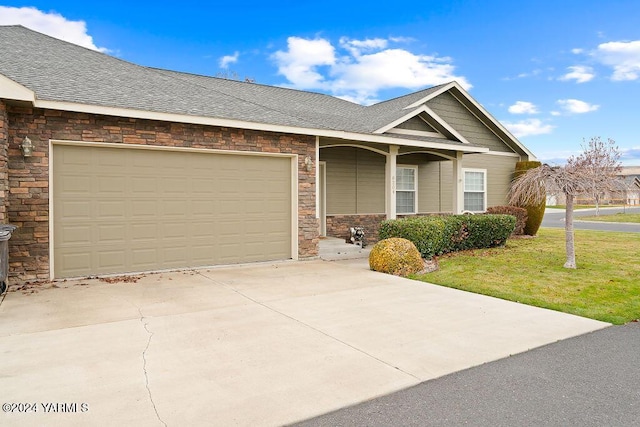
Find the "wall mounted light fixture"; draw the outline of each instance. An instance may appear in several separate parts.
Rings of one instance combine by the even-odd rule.
[[[310,156],[306,156],[304,160],[304,164],[307,171],[310,172],[312,169],[313,165],[312,160]]]
[[[22,142],[21,147],[22,152],[24,157],[31,157],[33,152],[33,145],[31,141],[26,135]]]

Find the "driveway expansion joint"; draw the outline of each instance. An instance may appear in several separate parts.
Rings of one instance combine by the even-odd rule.
[[[145,385],[149,398],[154,410],[156,416],[159,421],[166,427],[168,426],[161,418],[159,414],[155,403],[153,399],[149,384],[148,372],[146,367],[147,363],[146,354],[150,346],[151,341],[154,334],[148,328],[148,323],[144,321],[146,320],[140,308],[138,306],[138,311],[140,315],[140,321],[142,324],[145,331],[147,332],[148,336],[147,344],[142,353],[143,365],[143,371],[145,379]]]
[[[215,280],[205,275],[198,271],[197,273],[208,280],[217,285],[222,286],[236,293],[242,297],[273,312],[308,328],[323,335],[328,338],[352,349],[387,366],[404,374],[420,382],[425,381],[418,376],[406,371],[399,367],[393,365],[388,362],[365,351],[349,343],[339,339],[311,325],[278,310],[243,293],[232,286],[223,282]]]

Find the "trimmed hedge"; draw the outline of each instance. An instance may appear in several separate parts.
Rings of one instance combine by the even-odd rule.
[[[499,246],[504,244],[515,228],[516,218],[511,215],[482,214],[478,215],[422,216],[382,221],[378,235],[381,240],[393,237],[400,237],[413,242],[423,258],[429,259],[435,256],[450,252],[464,250]]]
[[[486,212],[488,214],[500,214],[513,215],[516,219],[516,223],[515,228],[512,234],[515,235],[523,235],[524,231],[527,221],[528,216],[527,209],[519,207],[513,206],[495,206],[493,207],[489,207]]]

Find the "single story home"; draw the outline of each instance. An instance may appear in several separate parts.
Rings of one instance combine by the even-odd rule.
[[[145,67],[47,36],[20,26],[0,26],[0,222],[18,225],[10,241],[10,276],[22,280],[41,280],[286,259],[316,258],[321,235],[345,237],[349,226],[362,225],[373,238],[382,219],[441,212],[483,211],[491,205],[503,205],[516,161],[534,159],[534,155],[455,81],[366,107],[328,95]]]

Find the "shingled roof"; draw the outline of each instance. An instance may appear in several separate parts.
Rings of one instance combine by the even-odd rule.
[[[77,106],[94,106],[129,111],[136,118],[135,112],[149,112],[193,118],[195,124],[207,118],[288,128],[332,131],[366,135],[381,135],[379,130],[411,114],[411,105],[447,87],[441,85],[369,106],[364,106],[324,94],[146,67],[129,62],[39,33],[21,26],[0,26],[0,77],[4,76],[32,93],[33,102],[48,101]],[[464,141],[456,141],[444,139],[411,137],[406,142],[412,145],[419,139],[427,143],[442,143],[460,147],[469,152],[487,151]],[[394,141],[402,139],[394,135]],[[85,108],[78,111],[89,111]]]

